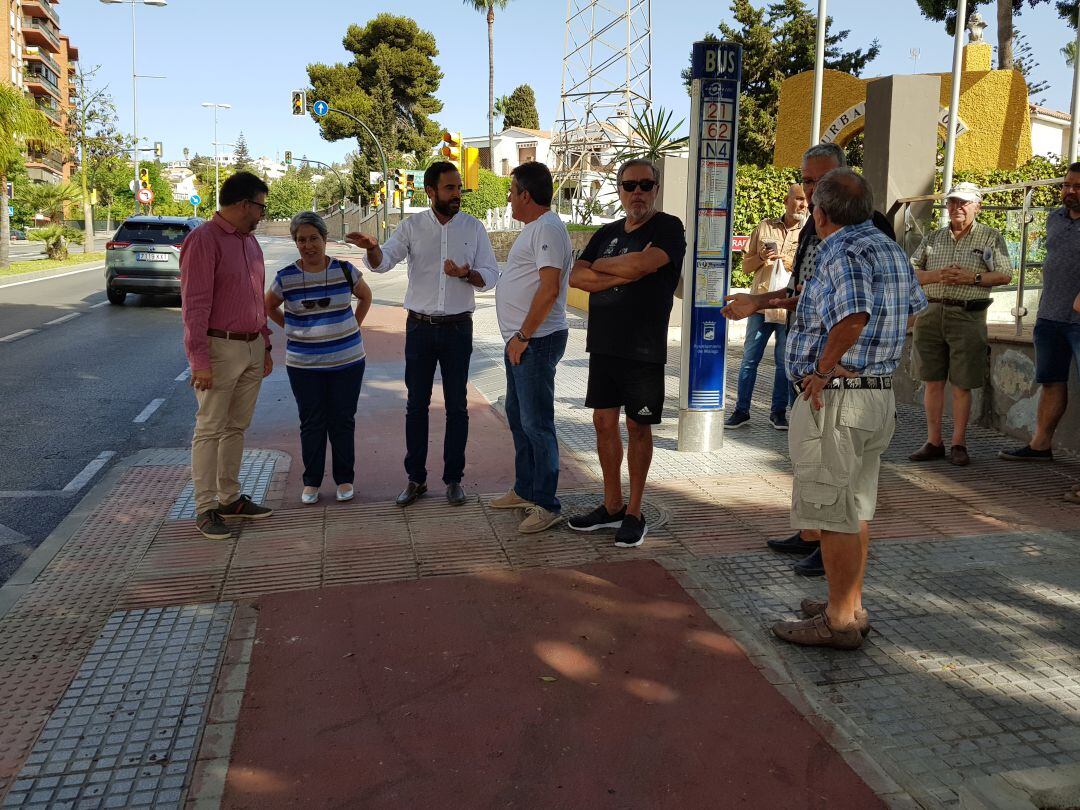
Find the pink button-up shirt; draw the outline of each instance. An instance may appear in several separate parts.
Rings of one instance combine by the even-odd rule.
[[[207,329],[213,329],[238,332],[263,332],[265,343],[269,345],[269,332],[264,303],[265,271],[263,253],[254,235],[241,233],[218,213],[211,220],[192,231],[184,240],[180,256],[184,347],[192,371],[211,369]]]

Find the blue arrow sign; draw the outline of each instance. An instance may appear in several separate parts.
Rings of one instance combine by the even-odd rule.
[[[312,106],[314,113],[319,116],[323,116],[327,114],[328,110],[328,103],[324,101],[320,100],[315,102]]]
[[[199,206],[201,203],[201,199],[200,195],[196,194],[192,194],[189,198],[189,203],[195,206]]]

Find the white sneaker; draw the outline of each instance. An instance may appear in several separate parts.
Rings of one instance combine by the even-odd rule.
[[[305,487],[305,488],[301,495],[301,501],[303,504],[310,505],[317,503],[320,496],[319,490],[314,488]]]
[[[353,486],[348,484],[345,484],[338,487],[336,495],[336,500],[339,502],[346,502],[352,500],[355,494]]]

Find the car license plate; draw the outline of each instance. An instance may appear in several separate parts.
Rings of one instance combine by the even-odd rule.
[[[140,252],[135,254],[135,258],[139,261],[158,262],[167,262],[169,259],[169,255],[160,253],[144,253]]]

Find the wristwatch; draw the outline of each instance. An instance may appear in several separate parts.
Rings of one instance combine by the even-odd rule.
[[[982,274],[981,272],[975,272],[974,278],[973,285],[977,286],[981,286]]]
[[[528,343],[531,339],[527,337],[519,330],[515,332],[514,337],[520,341],[524,343]]]

